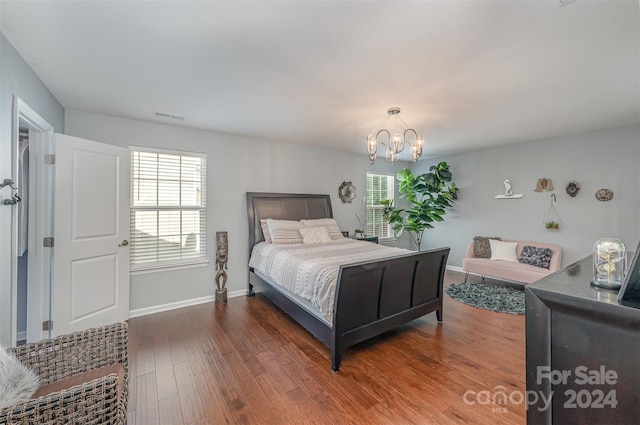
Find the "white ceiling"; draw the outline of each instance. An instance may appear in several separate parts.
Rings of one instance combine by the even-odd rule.
[[[385,116],[388,107],[401,106],[403,120],[426,136],[425,156],[436,156],[497,145],[542,139],[640,122],[640,32],[638,0],[578,0],[562,8],[557,0],[377,1],[0,1],[1,30],[65,108],[168,123],[287,142],[320,146],[365,154],[366,137]],[[155,111],[186,117],[183,121],[154,118]]]

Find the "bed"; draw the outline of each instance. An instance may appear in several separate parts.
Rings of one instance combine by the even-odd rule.
[[[349,347],[374,337],[424,315],[435,312],[438,321],[442,321],[443,297],[443,281],[449,248],[440,248],[419,252],[411,252],[379,260],[363,261],[341,265],[337,272],[332,314],[329,320],[308,301],[287,290],[249,265],[248,296],[254,296],[256,289],[331,349],[331,369],[337,373],[340,367],[343,351]],[[250,256],[255,246],[265,241],[260,219],[295,220],[309,220],[333,217],[330,196],[322,194],[293,194],[248,192],[246,196],[249,231],[249,251]]]

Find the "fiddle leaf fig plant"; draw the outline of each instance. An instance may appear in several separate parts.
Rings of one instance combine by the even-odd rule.
[[[443,161],[436,165],[431,166],[428,173],[417,175],[412,174],[408,168],[398,172],[396,176],[401,197],[405,198],[410,206],[405,209],[396,207],[393,200],[385,200],[381,201],[384,206],[383,213],[384,218],[391,224],[397,235],[406,230],[420,252],[423,234],[426,229],[434,228],[434,222],[442,222],[447,208],[450,208],[457,197],[458,189],[452,179],[452,174],[447,163]]]

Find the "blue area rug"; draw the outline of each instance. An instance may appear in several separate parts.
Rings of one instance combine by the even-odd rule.
[[[446,292],[454,299],[463,303],[476,307],[488,310],[512,314],[525,314],[525,298],[524,291],[512,288],[495,285],[479,283],[460,283],[453,284],[446,288]]]

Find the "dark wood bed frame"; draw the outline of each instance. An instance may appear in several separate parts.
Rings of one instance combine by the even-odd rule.
[[[424,315],[435,311],[438,322],[442,320],[443,298],[443,281],[449,248],[440,248],[369,262],[351,263],[340,267],[337,280],[332,327],[309,312],[280,289],[274,289],[274,283],[259,277],[250,266],[247,296],[255,296],[254,287],[316,337],[330,348],[332,357],[332,371],[338,371],[344,349],[388,331]],[[249,243],[250,253],[254,245],[264,240],[259,219],[269,218],[290,220],[311,219],[333,217],[330,195],[270,193],[247,192],[246,196],[249,227]]]

